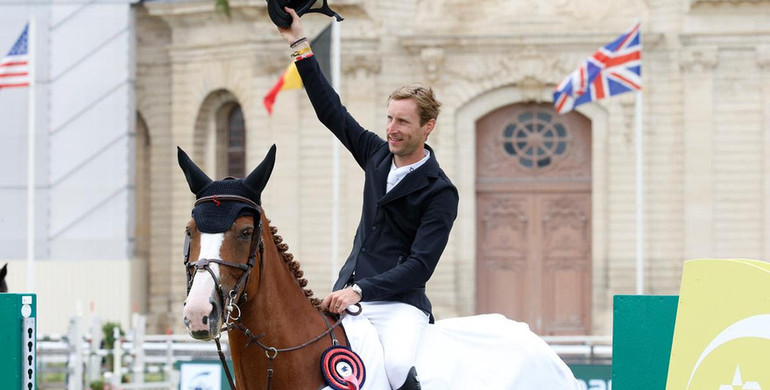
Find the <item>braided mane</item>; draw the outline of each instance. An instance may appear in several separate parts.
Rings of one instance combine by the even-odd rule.
[[[305,295],[317,310],[321,310],[320,306],[322,301],[319,298],[315,297],[312,290],[305,288],[309,282],[303,278],[304,273],[301,269],[300,263],[294,259],[294,255],[288,252],[288,245],[283,242],[283,238],[279,235],[277,235],[277,227],[270,225],[270,221],[268,218],[268,225],[274,242],[283,261],[289,268],[299,285],[303,290]]]

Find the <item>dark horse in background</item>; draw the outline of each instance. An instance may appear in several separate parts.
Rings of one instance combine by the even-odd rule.
[[[197,196],[192,216],[186,227],[185,260],[188,293],[183,311],[185,325],[192,337],[201,340],[219,340],[222,331],[227,330],[237,389],[308,390],[329,389],[323,378],[335,369],[338,377],[330,379],[335,389],[357,389],[350,382],[362,383],[361,390],[391,390],[384,372],[381,346],[373,326],[362,316],[345,315],[341,320],[320,312],[319,301],[308,288],[299,264],[287,251],[288,247],[267,218],[261,204],[261,194],[267,183],[275,163],[275,145],[263,160],[245,179],[229,178],[213,181],[179,148],[178,159],[191,191]],[[581,388],[569,369],[545,342],[529,330],[529,325],[507,319],[500,315],[480,315],[440,320],[426,329],[420,345],[417,367],[424,390],[458,390],[481,389],[504,390],[576,390]],[[350,345],[359,354],[366,367],[366,374],[352,378],[339,354],[327,359],[338,345]]]
[[[8,288],[5,278],[6,280],[7,272],[7,262],[0,270],[0,293],[3,293],[8,292]]]

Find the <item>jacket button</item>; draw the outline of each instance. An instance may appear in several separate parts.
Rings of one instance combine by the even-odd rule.
[[[366,248],[361,248],[361,252],[364,253],[366,252]]]
[[[377,227],[376,226],[372,226],[371,229],[372,231],[376,231],[377,229]]]

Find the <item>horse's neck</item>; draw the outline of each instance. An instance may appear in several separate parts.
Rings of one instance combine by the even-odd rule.
[[[327,326],[319,312],[310,302],[292,272],[284,262],[265,221],[266,232],[262,234],[265,245],[263,274],[254,278],[249,284],[258,284],[242,307],[241,323],[255,336],[265,335],[258,339],[264,346],[280,349],[295,347],[308,342],[327,330]],[[299,350],[290,352],[279,352],[273,363],[274,374],[272,390],[289,389],[295,390],[316,389],[320,386],[320,375],[308,375],[309,369],[319,373],[319,360],[321,352],[331,345],[331,338],[327,336],[318,341]],[[229,332],[231,354],[235,368],[239,389],[265,389],[268,364],[268,359],[263,348],[251,342],[242,330],[236,329]],[[340,331],[334,333],[343,338]]]

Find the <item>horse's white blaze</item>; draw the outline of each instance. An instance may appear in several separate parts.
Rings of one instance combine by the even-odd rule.
[[[215,288],[215,282],[210,273],[204,270],[200,270],[196,272],[192,286],[185,302],[184,315],[189,332],[202,331],[210,331],[211,325],[208,318],[213,310],[213,306],[210,301],[211,297],[218,298]],[[213,234],[201,233],[201,247],[199,259],[221,259],[220,252],[224,238],[224,233],[215,233]],[[219,264],[215,263],[209,263],[209,266],[218,279],[220,275]]]

